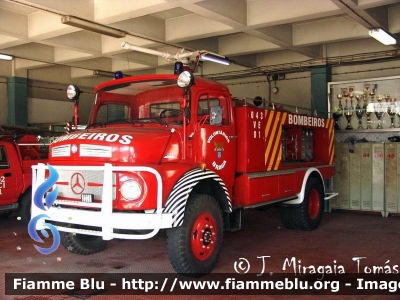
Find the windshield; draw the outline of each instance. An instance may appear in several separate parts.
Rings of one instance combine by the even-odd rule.
[[[99,91],[96,96],[91,119],[89,126],[102,125],[121,123],[156,123],[181,126],[183,123],[183,112],[182,108],[183,98],[183,93],[182,89],[178,87],[175,81],[169,80],[147,80],[142,82],[125,83],[121,85],[110,86]]]

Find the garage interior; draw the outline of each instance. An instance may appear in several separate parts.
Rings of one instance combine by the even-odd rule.
[[[400,4],[398,0],[181,0],[116,1],[94,0],[0,0],[0,54],[11,56],[9,60],[0,59],[0,125],[30,127],[63,132],[65,122],[71,121],[75,104],[66,97],[67,86],[74,83],[82,92],[79,105],[79,125],[87,125],[93,102],[93,90],[98,84],[114,78],[115,72],[120,71],[126,76],[150,74],[173,74],[174,62],[149,54],[121,48],[122,41],[144,48],[176,54],[182,51],[204,50],[230,60],[229,66],[203,61],[195,71],[195,75],[218,81],[228,86],[232,95],[250,101],[259,96],[266,107],[281,106],[286,109],[314,116],[332,117],[339,107],[362,103],[398,103],[400,95]],[[311,232],[284,229],[280,222],[278,207],[272,206],[265,210],[246,210],[243,215],[242,230],[225,234],[222,254],[214,273],[234,273],[233,263],[244,256],[255,266],[252,272],[259,273],[262,266],[257,256],[271,255],[268,272],[282,273],[282,261],[288,257],[296,257],[304,264],[323,265],[344,264],[347,273],[359,272],[353,257],[365,257],[365,266],[399,265],[399,247],[400,180],[400,148],[389,139],[396,140],[400,126],[400,114],[363,115],[359,120],[354,112],[348,120],[344,111],[336,120],[335,153],[336,175],[331,185],[340,194],[331,200],[324,213],[320,228]],[[46,257],[36,251],[24,225],[18,219],[18,211],[8,218],[1,218],[2,251],[0,293],[5,294],[4,273],[26,272],[105,273],[174,273],[166,254],[166,237],[163,233],[151,240],[137,241],[112,240],[105,251],[87,257],[74,255],[62,248]],[[373,29],[383,29],[396,40],[394,45],[385,45],[368,34]],[[73,299],[77,294],[39,299]],[[24,296],[4,296],[8,299],[37,299]],[[341,296],[342,299],[354,299],[356,296]],[[373,300],[379,296],[363,296]],[[347,96],[353,91],[356,98]],[[90,300],[103,297],[93,295]]]

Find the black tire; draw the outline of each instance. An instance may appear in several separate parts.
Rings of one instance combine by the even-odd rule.
[[[0,218],[7,218],[11,215],[13,211],[11,210],[7,210],[5,211],[0,211]]]
[[[288,205],[284,206],[281,206],[280,209],[280,216],[281,222],[285,228],[290,229],[298,229],[297,225],[296,225],[292,215],[293,207]]]
[[[27,224],[30,222],[31,218],[31,205],[32,201],[31,196],[31,191],[28,191],[21,197],[19,205],[19,215],[23,224]]]
[[[89,235],[72,233],[68,232],[62,232],[61,230],[60,235],[61,243],[69,252],[80,255],[89,255],[103,251],[107,243],[107,241],[102,240],[102,237]],[[67,227],[71,227],[68,224]]]
[[[223,232],[223,221],[221,209],[215,199],[209,195],[197,194],[190,197],[186,206],[184,221],[181,226],[167,230],[168,240],[167,248],[170,261],[175,271],[181,274],[192,277],[200,277],[211,272],[214,268],[218,260],[222,248]]]
[[[320,182],[316,178],[310,177],[306,183],[304,199],[302,203],[298,205],[289,206],[281,206],[281,220],[284,226],[289,229],[299,229],[309,231],[314,230],[318,227],[321,220],[323,209],[323,187]]]

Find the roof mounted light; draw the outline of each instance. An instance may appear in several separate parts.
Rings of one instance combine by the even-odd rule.
[[[183,63],[181,61],[177,61],[176,63],[175,61],[174,69],[174,73],[175,75],[179,75],[183,72],[184,68]]]
[[[194,83],[194,78],[193,74],[189,71],[183,71],[178,77],[177,83],[179,87],[186,89],[193,85]]]
[[[117,79],[123,78],[123,73],[120,71],[116,71],[114,75],[114,78]]]
[[[369,35],[374,38],[380,42],[385,45],[394,45],[397,43],[396,39],[384,30],[380,28],[375,29],[369,30]]]
[[[208,53],[203,53],[205,54],[201,54],[200,58],[203,60],[211,61],[217,63],[225,65],[230,65],[231,61],[225,57],[214,54]]]
[[[75,85],[69,85],[67,89],[67,95],[68,99],[73,100],[74,100],[78,99],[81,92],[79,88]]]

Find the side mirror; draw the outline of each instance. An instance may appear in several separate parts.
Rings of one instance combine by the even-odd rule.
[[[220,106],[211,106],[210,109],[210,125],[218,126],[222,124],[222,107]]]

